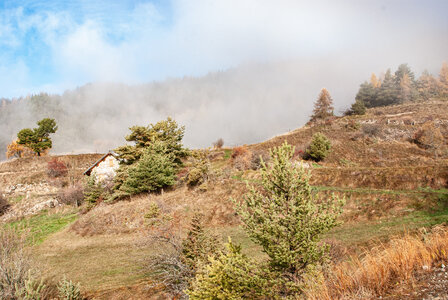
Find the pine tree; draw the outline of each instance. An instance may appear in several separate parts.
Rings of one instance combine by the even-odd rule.
[[[374,105],[372,106],[385,106],[390,105],[397,104],[399,99],[399,92],[396,83],[395,78],[391,73],[390,69],[388,69],[384,77],[384,79],[381,86],[378,91],[377,97]]]
[[[397,86],[399,86],[403,76],[407,75],[412,85],[414,84],[415,80],[415,76],[413,72],[411,71],[410,67],[406,64],[401,64],[397,69],[397,70],[394,75],[395,81]]]
[[[84,200],[90,204],[92,205],[96,203],[102,197],[104,190],[100,182],[98,182],[95,176],[96,175],[91,175],[88,179],[87,181],[87,185],[84,191]]]
[[[191,287],[187,292],[190,300],[215,299],[269,299],[271,292],[267,287],[268,280],[263,275],[259,268],[256,267],[256,262],[241,253],[241,247],[229,241],[226,245],[227,250],[222,252],[217,258],[210,257],[210,265],[205,266],[205,270],[197,275]]]
[[[309,184],[310,174],[300,165],[296,164],[291,161],[295,150],[285,142],[282,146],[271,149],[271,160],[268,166],[262,161],[261,175],[262,179],[261,190],[254,186],[248,186],[249,191],[244,197],[242,202],[233,201],[236,205],[236,210],[243,222],[246,232],[254,242],[262,246],[263,250],[269,257],[269,261],[272,268],[279,271],[298,275],[305,271],[308,267],[321,262],[327,251],[327,246],[320,239],[322,234],[337,225],[337,216],[341,213],[343,201],[333,196],[329,199],[318,199]]]
[[[144,150],[152,144],[158,142],[163,142],[167,148],[167,153],[170,153],[174,155],[174,160],[177,165],[182,165],[181,159],[186,156],[188,153],[187,149],[183,148],[182,141],[185,131],[185,126],[179,126],[176,121],[169,117],[166,120],[160,121],[154,124],[150,124],[147,126],[134,126],[130,128],[131,132],[125,139],[129,142],[133,142],[135,144],[122,146],[114,150],[120,155],[120,157],[126,164],[130,165],[135,163],[142,157]]]
[[[366,112],[366,107],[363,101],[359,100],[355,100],[355,101],[351,106],[351,107],[346,114],[347,115],[364,115]]]
[[[364,103],[366,107],[372,107],[376,106],[377,100],[377,96],[379,88],[374,87],[371,83],[365,82],[361,84],[355,99],[356,99],[356,101],[362,102]]]
[[[33,129],[27,128],[21,130],[17,135],[18,139],[17,143],[31,149],[39,156],[48,149],[52,148],[52,141],[49,134],[55,133],[57,129],[56,123],[54,119],[46,118],[37,122],[38,127]]]
[[[190,268],[196,272],[200,264],[210,256],[218,254],[219,247],[219,243],[215,236],[210,235],[205,233],[202,222],[203,214],[195,213],[192,218],[190,228],[188,232],[187,236],[182,243],[182,253],[185,262]]]
[[[162,285],[165,291],[174,296],[173,299],[188,299],[185,293],[192,285],[198,272],[203,272],[203,269],[207,266],[210,259],[215,259],[221,254],[222,246],[220,239],[203,228],[202,215],[195,212],[191,222],[190,228],[185,239],[182,239],[175,234],[163,234],[152,237],[156,243],[155,246],[160,247],[149,261],[148,270],[152,275],[152,280],[158,285]]]
[[[315,121],[319,119],[323,120],[331,116],[333,116],[334,109],[333,105],[333,101],[327,89],[323,88],[320,93],[314,105],[313,116],[312,114],[311,121]]]
[[[171,186],[175,184],[175,157],[173,153],[168,153],[167,146],[162,142],[154,142],[144,151],[142,156],[138,162],[127,168],[127,176],[124,180],[123,184],[120,186],[120,190],[129,194],[136,194],[144,192],[156,191],[167,186]]]
[[[313,160],[318,161],[324,160],[327,155],[328,155],[331,148],[331,144],[327,137],[323,134],[318,132],[313,135],[312,140],[307,150],[306,151],[307,156]]]

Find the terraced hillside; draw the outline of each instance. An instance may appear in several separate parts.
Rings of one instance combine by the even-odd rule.
[[[367,110],[367,115],[339,117],[320,124],[311,124],[261,143],[245,146],[240,159],[231,156],[234,149],[214,149],[206,151],[211,163],[211,174],[204,185],[189,188],[181,179],[174,188],[158,193],[137,195],[126,200],[113,203],[102,203],[87,211],[84,206],[74,207],[60,204],[56,196],[61,189],[82,180],[82,171],[100,155],[57,156],[69,166],[69,174],[55,181],[46,176],[46,166],[51,157],[40,157],[10,161],[0,164],[0,189],[11,205],[8,211],[0,218],[1,226],[14,226],[31,232],[31,251],[38,262],[45,265],[49,276],[65,275],[72,280],[80,282],[86,295],[96,299],[141,299],[165,296],[150,288],[151,276],[145,267],[147,258],[157,250],[146,242],[150,226],[145,216],[154,202],[159,203],[166,214],[170,215],[177,231],[184,232],[194,211],[200,210],[205,216],[207,227],[224,238],[231,236],[235,242],[243,243],[246,253],[258,259],[264,259],[260,249],[250,241],[241,228],[230,198],[240,198],[246,190],[246,182],[257,184],[260,175],[247,163],[251,153],[266,154],[269,148],[279,145],[286,141],[296,147],[297,162],[316,132],[324,133],[332,142],[331,154],[322,163],[300,162],[310,169],[315,192],[324,195],[335,193],[345,197],[346,203],[342,217],[344,223],[325,237],[336,249],[341,261],[361,251],[362,247],[388,241],[391,237],[404,232],[413,232],[448,222],[448,107],[447,102],[421,102]],[[438,129],[445,139],[440,145],[420,145],[415,136],[429,124]],[[50,200],[54,201],[52,205],[30,210],[38,204]],[[188,163],[182,172],[188,172]]]

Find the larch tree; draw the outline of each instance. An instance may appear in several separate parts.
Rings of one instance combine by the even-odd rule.
[[[420,96],[421,97],[425,100],[429,100],[429,99],[437,96],[438,94],[438,84],[437,79],[426,70],[425,70],[420,77],[417,82],[417,90]]]
[[[381,82],[377,77],[375,74],[376,73],[372,73],[370,80],[371,85],[375,88],[379,88],[381,86]]]
[[[446,62],[444,62],[441,68],[439,75],[439,96],[442,97],[448,97],[448,63]]]
[[[412,99],[412,93],[413,89],[411,80],[408,74],[406,72],[401,78],[399,86],[400,92],[399,96],[402,103],[403,102],[408,101]]]
[[[329,117],[334,115],[334,113],[333,100],[330,94],[326,88],[323,88],[320,93],[314,105],[313,115],[311,117],[311,121],[315,121],[320,119],[324,120]]]
[[[23,157],[23,154],[25,150],[25,148],[24,146],[17,143],[17,140],[14,141],[13,141],[7,146],[6,157],[7,159],[14,157],[19,158]]]

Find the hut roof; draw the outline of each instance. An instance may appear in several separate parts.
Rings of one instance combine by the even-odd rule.
[[[104,155],[88,168],[83,174],[89,176],[91,175],[92,170],[108,157],[112,155],[114,158],[118,159],[118,155],[114,152],[112,151],[110,151]]]

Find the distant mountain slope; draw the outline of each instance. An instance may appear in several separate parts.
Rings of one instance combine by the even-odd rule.
[[[96,151],[103,152],[122,144],[130,126],[153,123],[170,116],[186,127],[185,144],[190,147],[207,147],[219,138],[223,138],[226,145],[231,145],[260,142],[277,134],[303,125],[308,119],[312,109],[312,105],[322,87],[327,87],[335,101],[336,109],[346,107],[353,101],[361,79],[367,76],[363,71],[355,69],[348,62],[318,61],[309,60],[259,65],[248,65],[220,72],[211,73],[202,77],[187,77],[131,86],[122,84],[104,83],[89,84],[66,92],[61,95],[41,95],[23,98],[12,102],[4,101],[0,109],[0,159],[4,157],[5,148],[22,128],[35,126],[36,121],[44,117],[55,118],[60,128],[54,136],[54,144],[53,153],[82,153]]]

